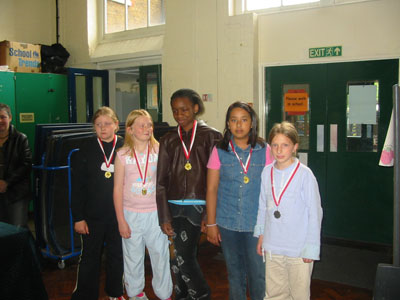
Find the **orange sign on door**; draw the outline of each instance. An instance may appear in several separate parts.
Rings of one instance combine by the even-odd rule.
[[[289,93],[291,92],[284,94],[284,108],[285,112],[307,112],[308,110],[308,94],[306,93]]]

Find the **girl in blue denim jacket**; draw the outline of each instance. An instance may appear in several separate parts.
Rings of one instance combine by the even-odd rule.
[[[248,283],[251,300],[262,300],[265,293],[265,268],[262,258],[256,254],[257,239],[252,235],[256,221],[261,180],[260,176],[263,169],[266,165],[272,162],[269,146],[258,136],[258,119],[256,113],[248,104],[241,102],[235,102],[228,109],[227,113],[223,140],[214,148],[208,163],[206,206],[207,204],[207,240],[216,245],[221,245],[227,267],[229,284],[229,300],[246,299],[246,288]]]

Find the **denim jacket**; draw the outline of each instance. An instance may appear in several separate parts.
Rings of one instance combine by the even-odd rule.
[[[226,229],[241,232],[253,232],[257,217],[261,178],[261,174],[264,168],[266,161],[267,144],[263,147],[257,143],[253,151],[247,175],[250,180],[246,185],[244,182],[244,173],[240,163],[230,147],[228,152],[224,150],[217,148],[219,158],[221,163],[219,176],[220,176],[218,189],[217,210],[217,216],[216,220],[218,225]],[[232,141],[236,151],[244,165],[250,152],[250,146],[244,151]]]

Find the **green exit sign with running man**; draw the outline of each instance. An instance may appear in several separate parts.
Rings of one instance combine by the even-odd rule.
[[[331,47],[325,47],[313,48],[309,48],[309,58],[313,58],[330,57],[342,56],[342,46],[333,46]]]

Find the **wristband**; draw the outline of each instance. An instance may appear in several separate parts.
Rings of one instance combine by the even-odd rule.
[[[216,222],[215,224],[206,224],[206,227],[210,227],[217,226]]]

